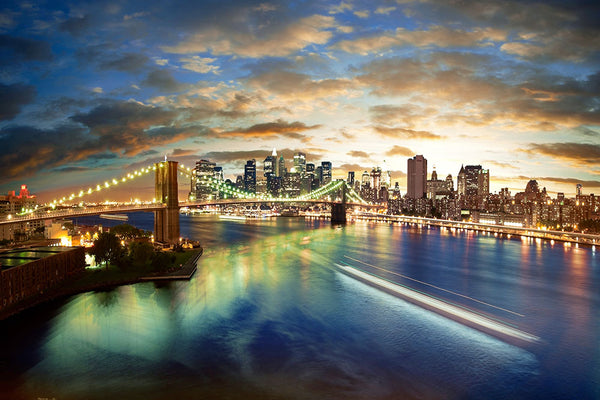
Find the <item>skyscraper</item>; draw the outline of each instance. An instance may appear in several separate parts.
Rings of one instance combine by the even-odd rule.
[[[348,173],[347,180],[347,184],[352,187],[354,186],[355,176],[355,172],[353,171],[349,171]]]
[[[321,161],[322,171],[322,185],[326,185],[331,182],[332,178],[332,163],[328,161],[323,161],[322,163]]]
[[[306,157],[305,153],[300,152],[296,152],[294,155],[293,163],[295,168],[295,171],[301,175],[299,176],[303,176],[306,168]]]
[[[381,187],[381,181],[382,171],[380,167],[374,167],[370,173],[370,177],[371,187],[373,191],[373,200],[376,200],[375,201],[379,199],[379,194]]]
[[[256,193],[256,163],[255,159],[251,159],[253,160],[248,160],[245,166],[244,179],[244,186],[245,190],[251,193]]]
[[[209,200],[213,194],[213,189],[209,182],[209,178],[213,178],[215,174],[216,163],[203,159],[196,162],[196,165],[192,173],[195,179],[192,180],[192,190],[190,194],[190,197],[194,196],[196,200]]]
[[[283,156],[282,154],[279,158],[279,161],[277,162],[277,166],[275,170],[276,171],[276,175],[281,178],[284,178],[287,172],[286,166],[285,165],[285,161]]]
[[[407,160],[407,196],[414,199],[426,197],[427,166],[427,160],[421,155],[417,155],[410,159]]]
[[[264,176],[268,179],[270,175],[276,174],[277,155],[275,149],[273,149],[273,153],[265,158],[263,165]]]
[[[478,175],[478,196],[482,197],[483,198],[489,195],[490,180],[489,179],[489,169],[480,169]]]

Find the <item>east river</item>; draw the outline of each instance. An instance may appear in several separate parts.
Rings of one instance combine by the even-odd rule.
[[[3,343],[0,347],[0,391],[6,399],[25,399],[221,399],[600,399],[600,249],[516,237],[498,238],[481,233],[418,226],[361,222],[333,228],[328,222],[289,218],[266,220],[228,221],[209,216],[181,216],[181,235],[201,241],[205,249],[193,280],[161,284],[147,283],[125,286],[108,291],[85,293],[43,305],[1,322]],[[426,294],[501,321],[541,338],[535,343],[509,343],[412,304],[344,274],[334,267],[335,263],[353,266]],[[132,214],[130,222],[144,229],[152,229],[152,213]]]

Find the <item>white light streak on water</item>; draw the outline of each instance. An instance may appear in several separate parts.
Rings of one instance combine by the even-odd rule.
[[[350,275],[372,283],[377,286],[418,302],[439,311],[452,315],[486,329],[492,331],[521,340],[528,342],[537,342],[539,337],[514,328],[461,308],[452,305],[419,293],[415,291],[359,270],[353,267],[341,265],[336,263],[336,267]]]

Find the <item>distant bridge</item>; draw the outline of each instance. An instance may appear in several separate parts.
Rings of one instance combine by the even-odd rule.
[[[382,208],[383,206],[367,202],[342,180],[331,182],[324,186],[306,194],[295,197],[275,197],[247,192],[224,182],[211,178],[205,180],[206,184],[221,193],[223,198],[219,199],[188,202],[178,202],[178,174],[191,175],[191,170],[178,165],[177,161],[164,161],[131,173],[119,179],[113,179],[89,188],[53,201],[42,207],[26,210],[18,215],[12,215],[0,221],[0,226],[25,223],[33,221],[47,220],[113,213],[144,211],[154,211],[154,232],[156,242],[175,243],[179,240],[179,208],[184,207],[193,207],[253,204],[326,204],[331,206],[331,223],[346,223],[346,207],[362,207],[370,209]],[[152,203],[112,204],[81,206],[66,206],[68,202],[115,186],[154,171],[155,179],[155,197]]]

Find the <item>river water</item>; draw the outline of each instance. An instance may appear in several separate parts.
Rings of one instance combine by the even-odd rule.
[[[208,216],[181,216],[181,235],[201,241],[205,249],[193,280],[158,285],[147,283],[125,286],[108,291],[85,293],[40,306],[0,323],[4,342],[0,350],[0,389],[6,399],[100,399],[109,398],[162,399],[178,398],[279,399],[600,399],[600,249],[517,238],[499,238],[479,233],[405,225],[361,222],[333,228],[328,222],[290,218],[261,221],[227,221]],[[541,338],[537,343],[507,343],[357,281],[333,268],[336,263],[350,265],[510,324]],[[152,229],[152,213],[131,214],[131,221],[140,228]]]

